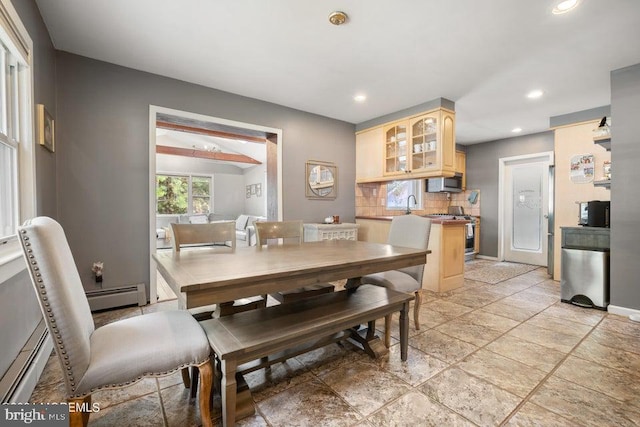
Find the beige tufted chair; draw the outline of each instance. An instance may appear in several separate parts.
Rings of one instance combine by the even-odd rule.
[[[422,282],[425,264],[421,265],[367,275],[361,278],[361,284],[372,284],[407,293],[415,293],[414,314],[415,329],[420,330],[419,313],[422,297]],[[393,217],[387,243],[392,245],[420,249],[427,249],[429,240],[431,225],[431,219],[426,218],[415,215],[404,215]],[[391,315],[387,315],[385,319],[385,344],[388,348],[390,344]]]
[[[147,376],[162,376],[187,366],[197,366],[202,376],[199,401],[203,426],[212,426],[210,404],[213,371],[210,359],[210,349],[206,335],[196,320],[187,311],[170,311],[153,313],[117,321],[95,329],[91,313],[74,260],[62,227],[51,218],[39,217],[28,221],[19,230],[18,236],[23,248],[33,284],[62,368],[69,402],[78,404],[91,402],[91,393],[104,389],[125,387]],[[87,425],[90,413],[70,412],[70,426]]]

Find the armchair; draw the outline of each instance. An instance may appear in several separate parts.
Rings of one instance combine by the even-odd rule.
[[[200,370],[201,381],[199,401],[203,427],[212,427],[210,404],[213,370],[210,358],[210,348],[206,335],[196,320],[186,311],[170,311],[147,314],[117,321],[96,329],[72,254],[61,226],[51,218],[39,217],[28,221],[20,228],[18,234],[34,288],[60,363],[63,369],[68,402],[77,404],[90,403],[92,393],[99,390],[124,387],[148,376],[162,376],[182,368],[195,366]],[[87,426],[89,413],[71,411],[70,416],[70,426]]]

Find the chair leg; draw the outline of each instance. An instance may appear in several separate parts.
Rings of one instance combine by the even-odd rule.
[[[72,408],[70,409],[69,427],[86,427],[88,424],[90,414],[89,410],[91,409],[91,395],[88,395],[82,398],[69,398],[68,402]]]
[[[391,328],[392,318],[392,314],[389,314],[385,316],[385,332],[384,343],[387,348],[391,347],[390,346],[391,340],[391,332],[390,334]]]
[[[187,367],[184,368],[183,367],[181,371],[183,383],[185,388],[190,388],[191,386],[191,382],[189,372],[189,368]]]
[[[211,417],[211,397],[213,377],[213,369],[211,360],[207,360],[207,361],[197,366],[200,378],[200,391],[199,401],[202,425],[204,427],[212,427],[213,425]]]
[[[416,330],[420,330],[419,315],[420,306],[422,301],[422,289],[420,289],[415,292],[414,313],[414,318],[415,326]]]
[[[199,370],[197,367],[193,366],[191,368],[191,383],[190,396],[191,398],[195,398],[197,393],[199,378]]]

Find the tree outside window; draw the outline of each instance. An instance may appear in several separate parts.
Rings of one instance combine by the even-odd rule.
[[[211,209],[211,186],[212,178],[205,176],[173,175],[161,175],[159,173],[156,177],[156,188],[157,214],[173,215],[203,213],[209,213]]]

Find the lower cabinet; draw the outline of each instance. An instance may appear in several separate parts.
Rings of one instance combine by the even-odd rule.
[[[435,292],[445,292],[463,286],[464,282],[464,265],[466,234],[466,228],[463,222],[456,224],[432,224],[428,247],[431,251],[427,258],[423,279],[423,289],[427,289]]]

